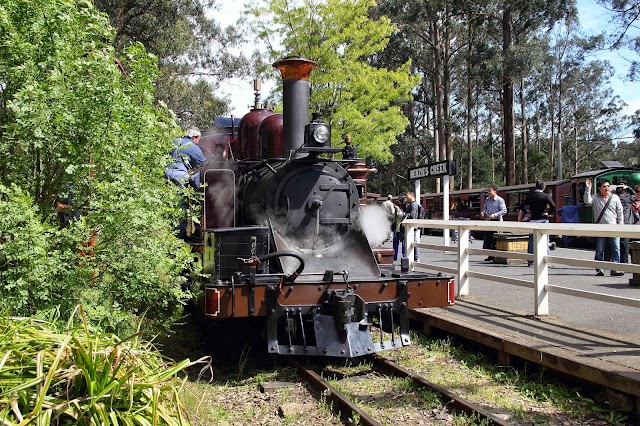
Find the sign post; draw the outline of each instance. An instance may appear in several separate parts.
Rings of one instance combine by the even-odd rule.
[[[443,220],[449,220],[449,176],[457,174],[457,166],[456,161],[446,160],[412,168],[408,170],[408,180],[415,180],[416,196],[416,201],[420,204],[420,179],[425,178],[432,178],[443,177]],[[449,230],[443,230],[444,241],[444,245],[448,246],[450,243],[450,235]]]

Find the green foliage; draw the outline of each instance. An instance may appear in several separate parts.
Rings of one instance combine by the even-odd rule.
[[[132,43],[142,43],[148,51],[159,58],[161,74],[157,78],[157,99],[164,101],[174,112],[180,125],[184,128],[194,125],[203,128],[210,127],[214,115],[224,114],[228,108],[228,101],[215,96],[218,82],[229,77],[245,76],[248,72],[248,61],[236,47],[242,40],[241,34],[232,27],[222,29],[215,20],[215,14],[210,13],[216,6],[212,0],[154,0],[150,3],[146,0],[95,0],[96,7],[107,14],[115,30],[114,46],[118,52],[122,52]],[[194,80],[194,76],[207,78]]]
[[[386,68],[371,66],[371,59],[385,48],[395,27],[386,16],[373,21],[368,15],[369,9],[376,3],[372,0],[345,1],[341,0],[291,2],[283,0],[266,0],[263,5],[250,8],[248,12],[254,19],[254,32],[271,47],[270,54],[273,60],[290,55],[302,56],[316,61],[320,67],[311,74],[312,93],[310,102],[312,110],[320,111],[333,125],[332,142],[333,146],[341,146],[344,134],[352,134],[354,145],[358,147],[360,156],[373,158],[385,163],[393,159],[389,147],[396,143],[396,137],[403,132],[408,122],[401,109],[402,103],[409,100],[411,92],[419,81],[419,77],[411,75],[411,67],[409,62]],[[281,39],[270,40],[275,35]],[[273,46],[283,46],[279,50]]]
[[[606,36],[607,47],[611,49],[627,49],[635,53],[635,57],[630,58],[628,75],[633,81],[637,81],[640,77],[640,62],[637,57],[640,52],[640,37],[635,29],[637,28],[637,21],[639,17],[637,11],[640,5],[639,0],[598,0],[597,3],[603,6],[606,10],[610,11],[612,16],[611,20],[615,25],[610,26],[612,29]]]
[[[82,317],[79,326],[63,329],[57,328],[55,311],[37,318],[22,318],[0,317],[0,353],[4,354],[0,364],[0,417],[5,425],[29,424],[126,425],[180,425],[187,424],[174,379],[179,372],[190,365],[189,359],[176,364],[165,360],[152,345],[133,336],[122,341],[115,335],[91,331]]]
[[[74,246],[73,241],[74,234],[65,230],[60,230],[42,222],[39,213],[33,206],[32,199],[14,185],[7,187],[0,184],[0,310],[5,311],[11,310],[15,313],[27,315],[74,297],[68,285],[70,281],[91,278],[83,275],[84,270],[69,265],[74,261],[74,256],[60,244],[63,240],[67,248]]]
[[[195,126],[203,129],[213,127],[213,121],[214,117],[224,115],[228,108],[226,102],[214,95],[216,87],[211,83],[201,79],[194,82],[179,78],[168,76],[163,74],[157,81],[157,90],[156,97],[167,105],[168,108],[174,112],[182,128],[187,128],[191,126]]]
[[[65,313],[80,300],[85,301],[93,319],[113,329],[128,328],[143,314],[153,325],[165,325],[179,314],[183,295],[178,274],[192,262],[189,253],[170,233],[169,222],[174,211],[166,206],[176,203],[179,196],[174,187],[164,182],[163,174],[173,138],[179,131],[166,109],[158,106],[154,99],[154,81],[158,73],[156,59],[139,44],[129,45],[119,61],[111,44],[113,32],[106,18],[87,1],[57,0],[9,0],[0,5],[0,31],[3,35],[0,52],[0,148],[5,154],[0,159],[0,184],[4,185],[2,210],[8,212],[6,232],[13,245],[2,249],[11,250],[12,262],[5,265],[0,284],[3,292],[9,286],[19,286],[21,290],[11,294],[13,314],[27,315],[45,307],[59,305]],[[63,230],[56,229],[56,201],[70,195],[71,210],[83,215]],[[16,236],[33,242],[17,261]]]

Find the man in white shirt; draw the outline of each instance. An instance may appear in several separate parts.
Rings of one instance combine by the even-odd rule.
[[[487,191],[488,196],[485,201],[481,216],[484,220],[495,221],[503,221],[502,217],[507,213],[506,205],[504,199],[497,194],[497,185],[490,185]],[[484,234],[483,249],[496,249],[496,245],[494,239],[495,232],[489,231],[485,231]],[[487,261],[493,261],[495,256],[490,256],[484,260]]]
[[[595,195],[591,196],[591,182],[588,178],[585,183],[586,187],[584,197],[585,204],[593,206],[593,222],[597,224],[624,224],[623,209],[620,199],[616,194],[612,194],[610,190],[610,181],[606,179],[598,180],[597,185],[597,191]],[[595,260],[604,260],[605,247],[608,245],[611,251],[611,260],[615,263],[620,263],[620,241],[619,237],[596,237],[596,247]],[[610,276],[621,276],[625,273],[611,270]],[[603,276],[604,273],[602,269],[596,268],[596,276]]]

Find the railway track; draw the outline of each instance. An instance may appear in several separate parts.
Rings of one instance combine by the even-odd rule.
[[[437,394],[444,405],[451,408],[456,412],[463,413],[477,419],[479,423],[500,426],[507,426],[511,424],[479,406],[431,382],[394,362],[379,355],[370,355],[366,359],[371,362],[377,372],[390,376],[411,379],[417,385]],[[328,402],[332,403],[333,408],[344,418],[357,418],[361,426],[380,426],[382,423],[369,414],[347,396],[332,385],[313,369],[305,366],[296,359],[290,358],[292,362],[309,385],[324,395]]]

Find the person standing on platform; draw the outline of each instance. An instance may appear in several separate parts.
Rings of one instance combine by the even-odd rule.
[[[640,191],[636,191],[636,198],[632,206],[636,220],[635,224],[640,224]]]
[[[404,229],[401,225],[404,218],[404,212],[403,210],[404,206],[402,200],[397,200],[394,204],[395,229],[393,239],[394,261],[399,260],[398,256],[398,252],[400,243],[402,244],[402,257],[406,257],[406,249],[405,240]]]
[[[484,207],[481,213],[481,218],[485,220],[494,221],[502,221],[504,216],[507,212],[506,205],[504,199],[497,194],[497,185],[490,185],[487,191],[488,195],[485,201]],[[494,238],[495,231],[485,231],[484,236],[483,249],[496,249]],[[485,261],[493,261],[495,256],[490,256],[485,259]]]
[[[387,239],[393,240],[396,227],[396,219],[395,221],[396,215],[396,207],[391,199],[393,198],[391,194],[389,194],[386,199],[382,204],[382,206],[390,223],[390,237]]]
[[[406,197],[406,203],[404,211],[405,215],[405,218],[412,219],[419,219],[419,208],[417,203],[415,200],[415,194],[412,192],[407,192]],[[420,242],[420,228],[414,228],[414,235],[408,238],[413,238],[413,242]],[[419,254],[417,246],[414,250],[414,261],[419,263]],[[407,241],[405,244],[409,243]]]
[[[553,213],[555,209],[555,204],[549,195],[543,191],[546,187],[544,182],[538,179],[535,186],[535,191],[527,196],[521,203],[519,207],[518,220],[520,223],[523,219],[525,209],[528,207],[531,215],[529,222],[534,223],[548,223],[548,215]],[[534,252],[533,234],[529,234],[528,253],[533,254]],[[528,261],[528,266],[532,265],[534,261]],[[547,240],[547,254],[550,254]]]
[[[623,181],[616,189],[616,194],[620,199],[623,210],[623,218],[624,224],[628,224],[632,225],[636,223],[636,218],[633,206],[636,199],[636,192]],[[629,238],[620,238],[620,263],[629,263]]]
[[[610,193],[610,181],[606,179],[597,181],[597,193],[591,196],[591,182],[588,178],[585,183],[585,191],[584,196],[585,204],[593,206],[593,222],[596,224],[624,224],[622,205],[618,196]],[[620,263],[620,239],[617,237],[596,237],[596,247],[595,260],[604,260],[605,246],[609,246],[613,263]],[[615,270],[611,270],[611,276],[622,276],[625,272],[619,272]],[[596,276],[604,276],[603,270],[597,267],[596,272]]]

